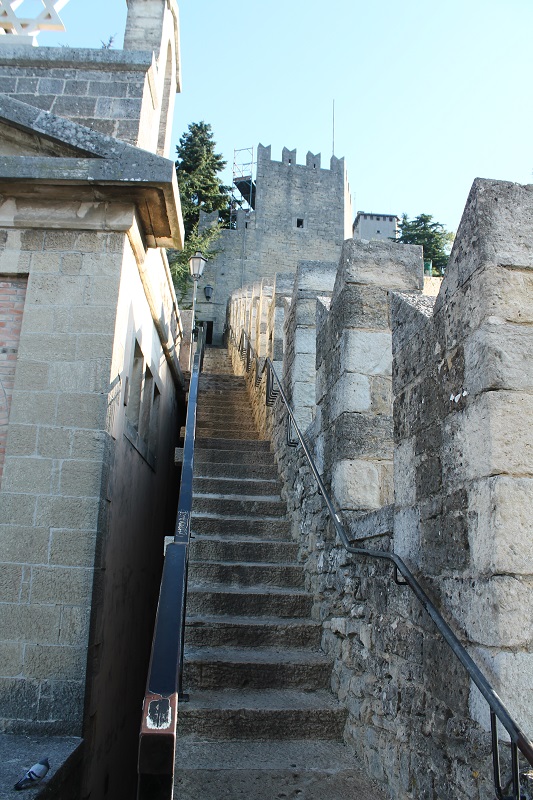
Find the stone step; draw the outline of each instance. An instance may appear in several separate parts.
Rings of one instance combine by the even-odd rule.
[[[308,619],[269,617],[254,618],[243,616],[219,615],[200,615],[192,614],[186,618],[186,629],[185,640],[188,645],[200,645],[208,647],[224,646],[247,647],[259,647],[278,646],[319,648],[322,630],[319,623]]]
[[[331,662],[321,653],[308,650],[277,648],[195,647],[187,647],[185,654],[184,682],[189,690],[229,689],[288,689],[295,688],[307,691],[329,688],[331,674]]]
[[[236,689],[218,691],[197,691],[191,696],[190,701],[179,705],[178,720],[178,732],[180,736],[193,733],[197,736],[211,739],[233,740],[237,739],[278,740],[301,738],[306,739],[341,740],[346,717],[346,710],[342,708],[329,692],[322,690],[307,692],[292,689],[259,691]]]
[[[241,412],[248,417],[252,418],[252,412],[249,395],[245,392],[232,392],[221,390],[204,390],[199,393],[197,411],[207,411],[214,414],[236,414]]]
[[[266,495],[271,496],[276,494],[279,498],[280,484],[278,480],[243,479],[241,480],[224,477],[217,478],[209,477],[195,476],[193,482],[193,491],[198,493],[242,495]]]
[[[212,448],[200,447],[195,449],[195,465],[205,463],[215,463],[218,465],[229,465],[233,464],[250,466],[261,465],[266,465],[270,466],[274,465],[274,457],[273,453],[264,449],[256,450],[255,449],[239,451],[240,450],[226,450],[218,448]],[[224,475],[224,469],[220,470]]]
[[[217,427],[208,427],[200,425],[201,426],[197,426],[197,437],[214,439],[221,435],[223,435],[226,441],[233,439],[235,441],[241,441],[245,440],[251,443],[264,440],[260,440],[257,431],[249,429],[229,429],[223,426]]]
[[[290,520],[279,518],[269,520],[257,519],[241,516],[230,517],[226,515],[208,514],[200,514],[195,510],[192,516],[191,526],[193,533],[204,534],[212,534],[231,537],[236,536],[244,536],[254,538],[270,540],[290,540]]]
[[[191,563],[191,575],[196,583],[214,583],[245,587],[252,587],[257,585],[266,586],[301,588],[304,584],[304,575],[302,566],[292,564],[244,563],[228,562],[196,561]]]
[[[195,536],[190,545],[190,561],[249,562],[256,562],[265,561],[269,563],[287,563],[296,561],[298,550],[298,543],[288,542],[256,541],[241,537],[235,537],[229,541],[223,538]]]
[[[312,603],[312,597],[306,593],[293,589],[257,586],[233,588],[222,584],[215,584],[208,586],[196,584],[192,579],[188,588],[187,607],[187,614],[203,614],[242,615],[255,617],[265,615],[286,618],[306,617],[310,615]]]
[[[248,496],[206,495],[194,493],[193,498],[193,513],[202,513],[235,516],[271,518],[282,517],[286,515],[286,503],[274,497]]]
[[[244,440],[252,442],[259,441],[265,441],[259,439],[259,435],[256,429],[244,427],[240,428],[222,425],[209,425],[203,423],[197,424],[196,437],[215,439],[223,435],[225,441],[230,440]]]
[[[202,411],[198,410],[197,417],[197,426],[201,424],[210,426],[219,429],[223,429],[223,425],[232,428],[242,427],[245,429],[257,430],[255,424],[249,415],[238,411],[234,412],[230,410],[216,413],[212,412],[208,409],[202,409]]]
[[[176,751],[175,795],[182,800],[242,800],[247,797],[256,800],[270,800],[296,798],[303,800],[384,800],[385,794],[366,777],[353,751],[340,742],[295,740],[275,741],[210,741],[188,736],[179,738]]]
[[[236,439],[210,438],[198,436],[195,443],[195,450],[206,449],[235,450],[253,451],[253,453],[266,452],[270,453],[270,441],[266,440],[257,440],[252,443],[245,439],[240,440]]]
[[[278,480],[278,472],[275,464],[255,464],[212,462],[203,462],[195,456],[195,475],[198,477],[211,477],[216,478],[223,474],[225,478],[240,479],[244,480],[248,479],[259,480]],[[221,451],[216,451],[218,455]]]

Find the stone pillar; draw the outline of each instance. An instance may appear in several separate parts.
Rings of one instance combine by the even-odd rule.
[[[423,278],[422,247],[390,243],[347,240],[344,244],[328,316],[322,315],[317,364],[319,390],[324,436],[324,468],[337,501],[343,510],[373,510],[392,502],[392,452],[393,448],[391,382],[392,349],[389,316],[389,292],[396,290],[421,290]]]
[[[316,300],[318,295],[326,296],[331,295],[335,281],[337,265],[333,262],[300,262],[295,276],[291,304],[285,320],[285,335],[286,349],[283,367],[283,381],[295,414],[298,425],[304,432],[315,417],[316,335]]]

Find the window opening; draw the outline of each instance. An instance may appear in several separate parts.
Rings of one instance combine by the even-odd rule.
[[[297,228],[303,229],[304,227],[304,219],[302,218],[297,218],[296,225]]]
[[[143,379],[143,355],[139,344],[136,339],[135,345],[131,377],[129,384],[129,394],[126,407],[126,416],[135,429],[138,430]]]

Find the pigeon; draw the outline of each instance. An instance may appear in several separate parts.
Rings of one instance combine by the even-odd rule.
[[[34,785],[40,782],[45,777],[49,770],[50,766],[48,758],[44,758],[39,762],[33,765],[19,781],[14,786],[14,790],[21,790]]]

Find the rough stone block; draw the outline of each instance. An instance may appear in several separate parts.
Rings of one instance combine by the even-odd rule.
[[[71,451],[71,445],[72,433],[69,429],[52,426],[39,426],[38,431],[37,452],[40,456],[47,457],[54,459],[60,459],[69,458]]]
[[[315,404],[315,390],[314,383],[310,383],[306,381],[302,382],[298,381],[293,384],[292,391],[292,404],[294,409],[297,410],[303,407],[310,407],[314,408]]]
[[[15,677],[20,675],[23,670],[23,645],[19,643],[7,642],[3,642],[0,648],[0,675],[3,677]]]
[[[0,525],[0,558],[5,562],[26,563],[38,563],[43,564],[48,561],[48,554],[50,535],[48,528],[38,528],[30,526],[12,525]]]
[[[3,491],[0,495],[0,519],[3,524],[28,525],[32,525],[34,522],[35,511],[37,499],[35,495],[18,494],[13,494]]]
[[[5,491],[18,492],[30,492],[34,494],[49,494],[51,486],[52,473],[54,466],[51,459],[47,459],[29,456],[21,458],[10,457],[6,459],[2,481],[2,487]]]
[[[62,528],[86,530],[96,530],[99,507],[99,500],[95,498],[40,496],[37,500],[37,508],[35,514],[36,525],[48,526],[55,528]]]
[[[423,263],[422,248],[417,245],[403,245],[390,242],[374,241],[369,242],[361,240],[348,239],[344,243],[338,271],[335,289],[344,282],[362,284],[371,284],[385,288],[400,291],[423,290]]]
[[[22,391],[40,391],[49,389],[49,365],[38,361],[20,360],[17,364],[16,370],[17,388]]]
[[[34,681],[29,681],[19,678],[7,677],[5,678],[0,678],[0,706],[6,719],[23,720],[35,720],[37,712],[39,685]]]
[[[308,353],[301,354],[297,353],[295,356],[290,373],[292,382],[313,382],[313,398],[314,396],[314,385],[316,372],[314,356]]]
[[[419,511],[415,506],[410,507],[396,508],[394,516],[394,552],[403,559],[412,567],[418,567],[420,558],[420,518]]]
[[[514,325],[490,318],[465,341],[465,383],[470,393],[476,394],[487,389],[516,389],[522,391],[531,391],[533,387],[533,360],[531,356],[533,349],[533,331],[524,325]]]
[[[472,654],[476,662],[485,673],[512,716],[530,739],[533,739],[533,713],[531,709],[531,705],[523,701],[530,696],[531,688],[531,676],[533,672],[533,654],[525,652],[502,652],[498,653],[482,648],[475,648]],[[486,731],[490,730],[489,707],[475,686],[472,684],[469,704],[472,717],[481,724]],[[503,739],[505,734],[501,726],[499,729]]]
[[[330,390],[329,397],[330,410],[329,417],[331,421],[337,419],[342,413],[347,412],[351,413],[369,411],[371,406],[370,384],[367,376],[354,373],[345,373],[341,377]]]
[[[335,449],[336,457],[340,459],[351,459],[366,456],[381,460],[385,459],[392,461],[393,453],[392,426],[392,419],[384,415],[367,415],[360,413],[342,413],[334,423],[334,433],[332,445]]]
[[[375,462],[358,459],[338,461],[333,468],[332,481],[332,490],[341,508],[346,509],[350,508],[357,509],[379,509],[382,504],[382,479],[380,467]]]
[[[475,581],[465,581],[462,585],[458,585],[456,580],[446,578],[442,580],[443,592],[447,598],[447,605],[457,622],[465,631],[469,641],[488,647],[518,647],[526,649],[533,637],[533,619],[530,613],[531,604],[533,600],[533,588],[528,581],[509,575],[496,575],[489,578],[479,578]]]
[[[356,372],[368,375],[390,375],[392,371],[392,342],[390,333],[379,331],[375,332],[356,330],[345,330],[340,343],[341,361],[341,369],[350,372]]]
[[[102,486],[102,466],[99,461],[79,460],[64,460],[61,465],[60,480],[60,494],[68,496],[93,497],[99,497]]]
[[[79,680],[85,671],[86,653],[83,648],[77,647],[54,646],[39,644],[27,644],[25,648],[24,661],[24,674],[31,679],[46,679],[52,676],[54,680]]]
[[[88,642],[90,623],[90,609],[81,607],[63,606],[61,609],[61,625],[59,637],[59,644],[67,646],[83,646]]]
[[[20,598],[21,586],[23,579],[23,566],[19,564],[2,564],[0,567],[0,601],[4,603],[11,603],[18,602]]]
[[[465,479],[474,479],[497,474],[508,474],[523,477],[533,474],[533,427],[529,421],[533,419],[533,396],[520,392],[498,391],[484,393],[476,398],[463,413],[451,415],[445,423],[444,432],[444,443],[442,455],[444,476],[451,486]]]
[[[481,574],[494,573],[511,573],[525,575],[533,575],[533,538],[531,534],[531,521],[533,517],[533,480],[526,478],[512,478],[501,474],[475,483],[469,491],[469,513],[472,520],[471,534],[472,567]]]
[[[523,186],[510,182],[476,179],[472,186],[451,253],[446,273],[436,305],[436,311],[466,282],[475,271],[492,266],[510,266],[523,269],[533,269],[533,256],[531,248],[531,227],[533,216],[533,189],[531,185]]]
[[[59,605],[20,604],[13,603],[4,605],[0,617],[0,638],[4,641],[23,641],[47,643],[57,643],[59,639],[61,610]]]
[[[106,395],[95,393],[88,393],[80,394],[76,393],[68,394],[59,394],[57,402],[57,410],[56,421],[59,426],[72,427],[90,429],[102,429],[105,427]]]
[[[51,566],[49,567],[34,567],[32,575],[31,598],[31,603],[62,603],[70,605],[88,605],[90,601],[94,572],[90,569],[57,567]]]
[[[49,424],[53,422],[55,418],[57,399],[57,394],[54,392],[39,392],[19,391],[15,388],[13,393],[11,410],[10,415],[10,422],[24,424]]]
[[[411,439],[406,439],[396,444],[394,451],[394,492],[396,505],[400,507],[414,505],[416,498],[416,475],[414,449],[414,441]]]
[[[37,435],[38,427],[35,425],[15,424],[11,423],[9,428],[8,439],[8,443],[9,453],[15,456],[21,456],[32,455],[36,452],[37,442]]]

